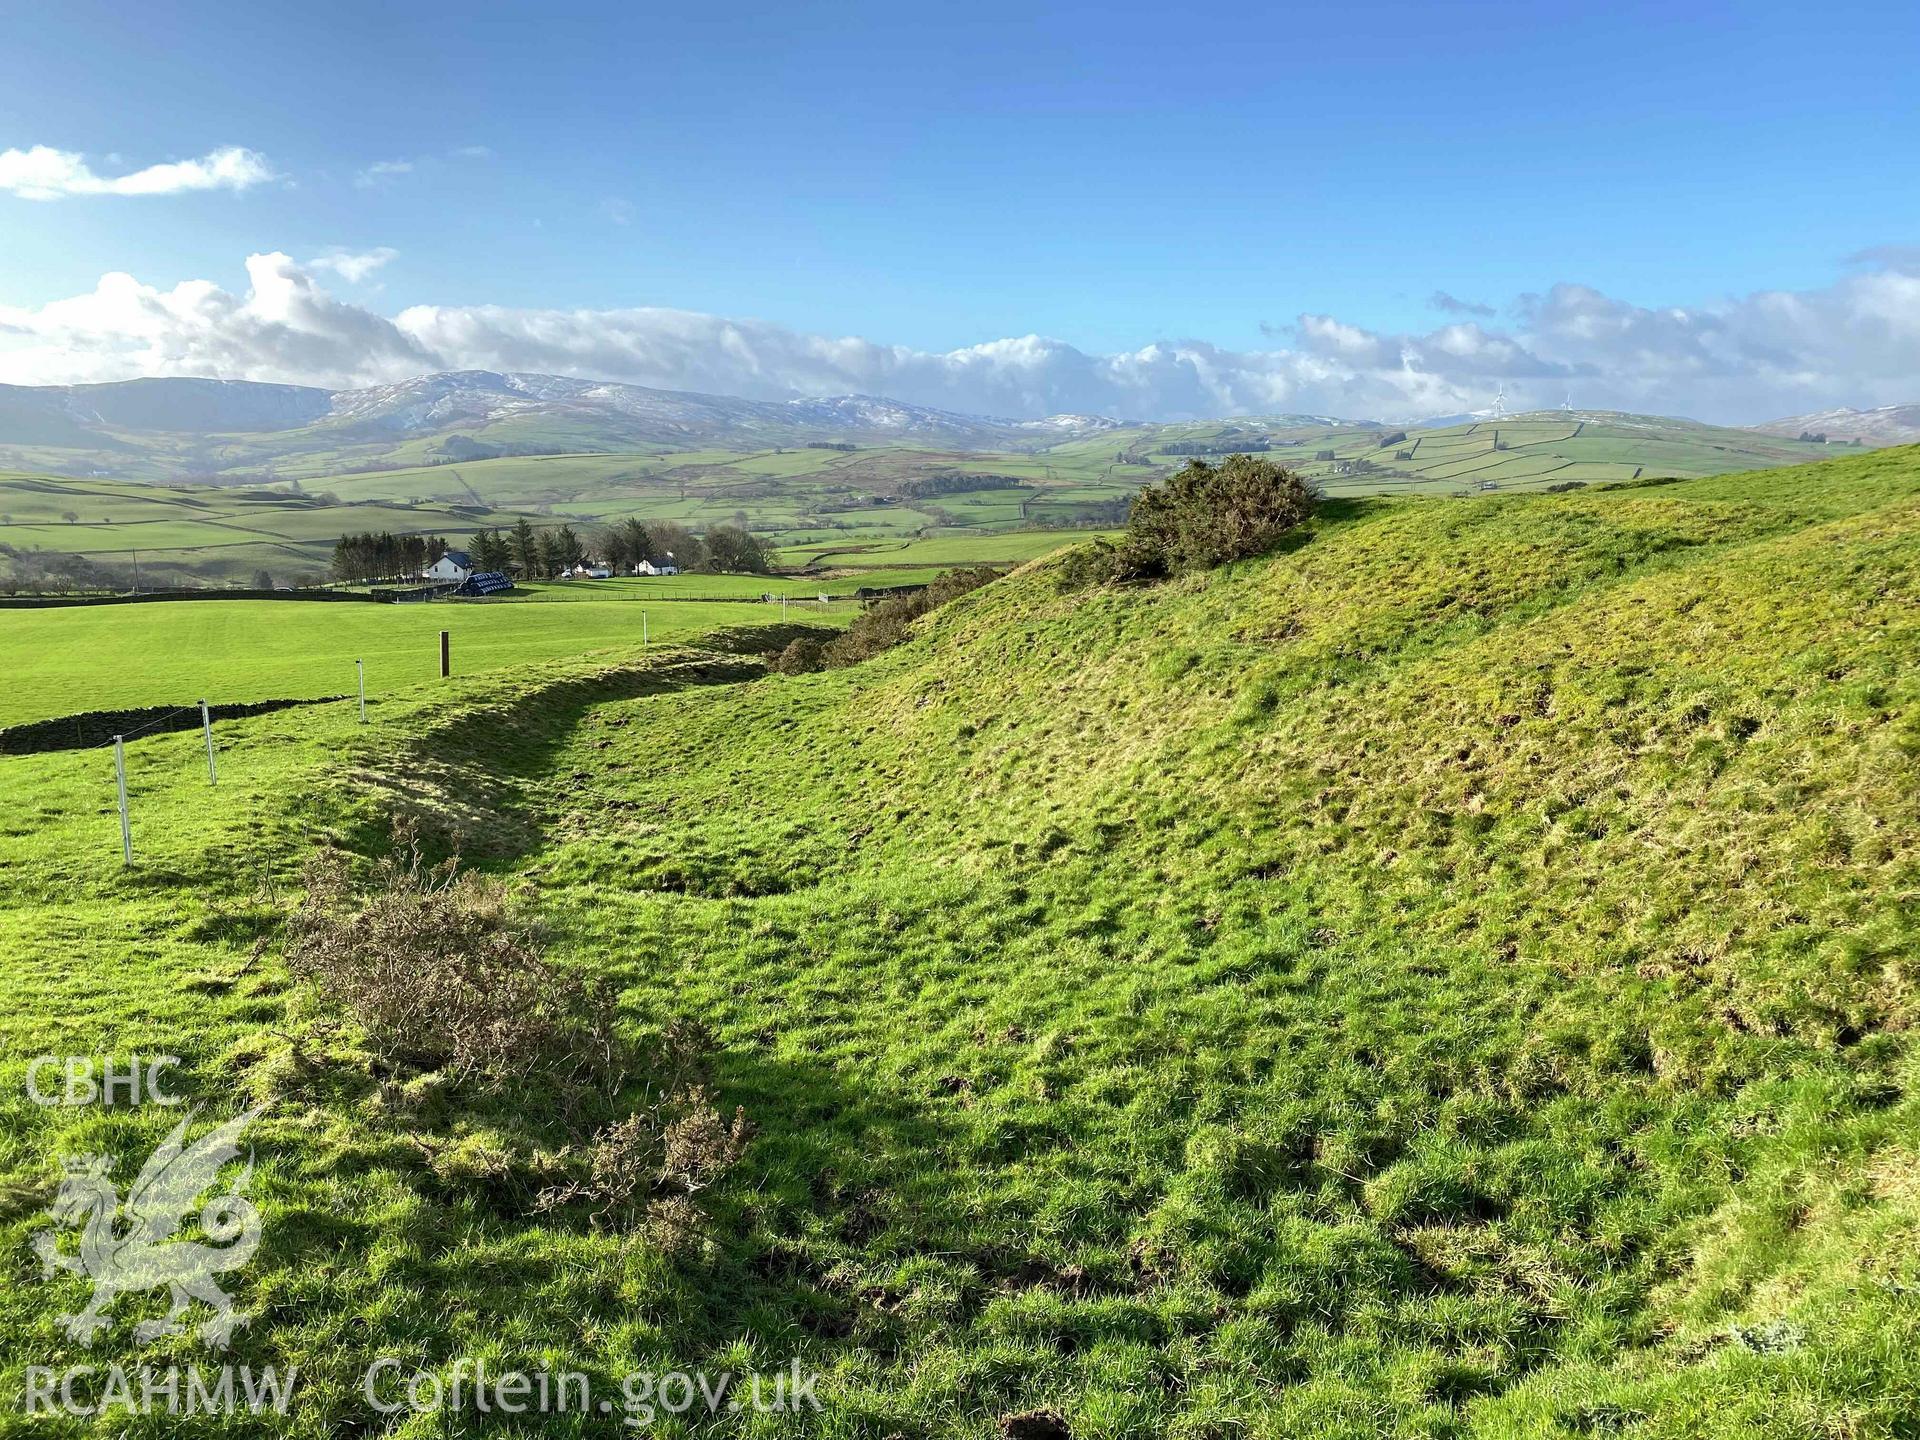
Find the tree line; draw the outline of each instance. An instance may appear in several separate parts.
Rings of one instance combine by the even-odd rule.
[[[758,573],[771,569],[772,554],[763,541],[752,534],[742,518],[713,525],[701,536],[679,522],[630,519],[582,534],[569,524],[538,530],[524,519],[508,530],[489,529],[478,532],[467,547],[476,570],[505,572],[522,578],[554,575],[584,563],[601,562],[619,572],[629,571],[642,562],[687,571]]]
[[[498,571],[524,579],[551,576],[584,564],[604,563],[618,572],[630,571],[642,561],[687,572],[764,573],[772,567],[772,550],[748,529],[744,514],[713,525],[702,535],[677,522],[630,519],[582,534],[569,524],[537,529],[525,518],[509,529],[484,529],[475,534],[465,548],[476,572]],[[417,576],[451,548],[444,538],[369,532],[341,536],[334,548],[332,571],[335,580],[356,582]]]
[[[335,544],[331,565],[332,574],[337,580],[362,582],[416,575],[441,558],[450,547],[444,537],[400,534],[385,531],[343,534]]]

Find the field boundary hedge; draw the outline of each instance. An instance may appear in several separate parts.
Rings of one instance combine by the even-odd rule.
[[[125,735],[137,730],[145,735],[198,729],[202,723],[197,702],[185,707],[163,706],[111,711],[92,711],[0,728],[0,754],[18,755],[87,748],[110,741],[116,735]],[[328,703],[348,698],[342,695],[307,699],[282,699],[209,705],[211,719],[224,720],[269,713],[298,706]]]
[[[180,601],[278,600],[339,601],[382,603],[372,594],[364,592],[325,590],[284,590],[234,589],[143,592],[125,595],[65,595],[0,597],[0,608],[63,608],[81,606]]]

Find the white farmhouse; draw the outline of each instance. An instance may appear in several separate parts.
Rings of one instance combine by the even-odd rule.
[[[423,572],[427,580],[462,583],[473,573],[474,565],[468,552],[450,549]]]

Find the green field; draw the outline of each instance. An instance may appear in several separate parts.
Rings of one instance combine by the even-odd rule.
[[[858,576],[859,583],[885,583],[865,573],[871,570],[883,572],[897,566],[940,566],[981,564],[1004,565],[1019,564],[1107,532],[1024,531],[982,535],[949,532],[929,537],[795,546],[780,552],[781,562],[794,565],[813,565],[826,570],[846,569]]]
[[[249,1323],[227,1358],[301,1369],[297,1403],[271,1434],[613,1434],[612,1416],[381,1419],[358,1389],[366,1365],[393,1353],[448,1380],[459,1356],[507,1370],[816,1372],[820,1413],[657,1424],[654,1433],[994,1440],[1051,1410],[1076,1438],[1902,1440],[1920,1402],[1920,448],[1813,466],[1563,493],[1333,500],[1281,553],[1156,585],[1066,590],[1045,560],[954,601],[900,647],[854,668],[783,678],[693,645],[636,655],[627,601],[486,606],[472,624],[564,626],[571,636],[495,629],[500,667],[444,687],[412,664],[446,609],[308,604],[288,664],[344,655],[386,625],[397,646],[369,726],[340,703],[221,723],[221,784],[210,789],[194,733],[128,746],[136,865],[124,869],[104,751],[0,757],[0,1241],[17,1265],[0,1298],[0,1384],[20,1389],[26,1364],[190,1362],[192,1342],[133,1337],[164,1299],[127,1295],[91,1349],[58,1328],[87,1290],[32,1264],[64,1155],[109,1154],[123,1186],[178,1114],[38,1108],[21,1093],[31,1055],[180,1055],[176,1086],[211,1117],[267,1105],[250,1135],[262,1246],[228,1282]],[[283,964],[283,917],[318,846],[371,861],[396,813],[506,883],[554,963],[612,986],[623,1032],[646,1048],[673,1022],[710,1029],[715,1102],[753,1127],[738,1164],[699,1196],[692,1235],[670,1245],[611,1211],[535,1200],[579,1136],[558,1081],[505,1085],[373,1054],[361,1029]],[[209,683],[168,627],[209,624],[230,657],[254,648],[239,602],[32,614],[85,632],[5,631],[16,693],[84,694],[83,653],[99,646],[144,696]],[[182,1434],[166,1416],[128,1416],[116,1434]],[[619,1106],[646,1105],[659,1076],[631,1074]],[[33,1434],[96,1433],[52,1418]]]
[[[1344,426],[1272,429],[1270,457],[1319,482],[1332,495],[1405,493],[1463,495],[1490,489],[1543,489],[1552,485],[1711,475],[1763,466],[1803,464],[1832,454],[1827,446],[1683,420],[1602,412],[1536,413],[1405,432],[1406,439],[1383,446],[1392,429]],[[1171,442],[1210,442],[1229,447],[1255,433],[1241,421],[1166,428],[1134,442],[1129,454],[1158,465],[1174,462],[1162,447]]]
[[[369,692],[378,695],[438,677],[440,630],[448,629],[456,679],[538,660],[639,651],[643,627],[651,640],[665,642],[726,627],[779,621],[780,607],[724,603],[637,603],[584,596],[569,604],[478,602],[392,605],[249,600],[139,603],[37,610],[0,608],[0,648],[13,674],[27,680],[0,695],[0,726],[94,710],[336,696],[355,693],[357,659],[365,659]],[[828,625],[844,624],[849,606],[793,606],[792,619]]]
[[[521,583],[512,594],[489,598],[488,603],[519,603],[529,600],[550,601],[680,599],[757,599],[768,595],[809,602],[824,594],[836,600],[850,598],[861,588],[881,588],[925,584],[951,565],[965,562],[957,558],[939,562],[861,566],[834,566],[817,575],[771,575],[690,573],[668,576]],[[1055,537],[1054,549],[1075,537]],[[1002,563],[1019,563],[1017,558]]]
[[[996,560],[1023,559],[1063,543],[1056,532],[1035,532],[981,546],[973,542],[1023,526],[1023,504],[1049,523],[1072,523],[1079,509],[1131,493],[1119,487],[964,492],[925,500],[887,502],[887,489],[970,458],[938,453],[797,451],[765,454],[679,456],[663,468],[638,468],[648,457],[609,456],[512,459],[324,479],[293,495],[281,488],[161,487],[131,481],[0,475],[0,548],[81,555],[130,583],[136,563],[146,584],[242,583],[264,568],[280,585],[324,580],[333,542],[342,532],[365,530],[440,535],[462,544],[477,528],[509,528],[523,515],[542,528],[568,523],[586,536],[605,523],[632,518],[676,521],[698,530],[745,517],[753,529],[806,560],[820,552],[843,551],[860,566],[933,563],[974,556]],[[19,567],[18,557],[0,549],[0,576]],[[754,468],[792,460],[784,474]],[[861,551],[905,552],[904,561]],[[842,474],[847,461],[858,461],[858,474]],[[1039,506],[1033,496],[1063,496]]]
[[[35,550],[82,556],[130,580],[137,568],[144,584],[172,586],[199,580],[245,584],[257,570],[266,570],[280,585],[324,580],[334,541],[343,533],[366,530],[453,537],[470,536],[481,513],[489,524],[512,525],[516,514],[395,501],[344,501],[286,491],[204,486],[164,487],[134,481],[0,474],[0,546],[19,552]],[[17,558],[0,549],[0,577],[17,571]]]
[[[164,488],[134,481],[0,474],[0,548],[78,554],[129,580],[137,559],[147,583],[245,583],[260,569],[282,584],[323,579],[333,539],[348,530],[446,535],[459,543],[482,527],[508,528],[523,515],[542,527],[568,523],[583,533],[626,518],[676,521],[697,530],[740,519],[799,563],[827,554],[861,566],[908,554],[906,563],[1029,558],[1054,546],[1047,529],[1114,525],[1137,488],[1184,462],[1169,444],[1232,447],[1256,442],[1336,496],[1387,493],[1457,495],[1661,476],[1693,476],[1802,462],[1831,454],[1827,447],[1680,420],[1583,413],[1527,416],[1411,432],[1404,443],[1382,448],[1380,427],[1311,425],[1283,418],[1126,428],[1030,451],[998,452],[883,446],[845,451],[805,447],[521,456],[331,473],[304,463],[276,481]],[[925,496],[914,488],[978,475],[999,482]],[[19,569],[19,559],[0,549],[0,575]]]

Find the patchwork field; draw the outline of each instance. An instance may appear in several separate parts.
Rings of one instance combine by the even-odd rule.
[[[130,580],[137,567],[147,585],[177,585],[197,578],[245,585],[256,571],[265,570],[281,585],[324,579],[334,542],[343,533],[366,530],[454,537],[472,534],[479,511],[443,505],[388,501],[335,503],[323,496],[229,487],[166,487],[131,481],[0,474],[0,577],[19,573],[21,552],[39,551],[80,556]],[[512,525],[515,515],[489,513],[488,523]]]
[[[224,723],[221,786],[210,791],[193,734],[130,745],[138,864],[122,869],[109,777],[97,752],[0,758],[0,1244],[23,1260],[0,1296],[0,1385],[20,1388],[23,1364],[191,1359],[190,1342],[133,1340],[162,1301],[128,1296],[91,1350],[57,1327],[85,1287],[27,1262],[67,1153],[148,1154],[173,1114],[39,1109],[21,1097],[27,1055],[176,1053],[181,1090],[217,1114],[264,1104],[252,1141],[262,1244],[232,1287],[248,1324],[230,1359],[300,1369],[295,1405],[271,1433],[315,1437],[382,1431],[358,1384],[372,1358],[398,1352],[447,1383],[457,1359],[586,1373],[619,1403],[613,1377],[640,1370],[818,1374],[819,1414],[639,1420],[636,1433],[877,1437],[1640,1437],[1899,1440],[1920,1403],[1920,671],[1920,451],[1794,469],[1564,494],[1334,500],[1286,552],[1156,586],[1065,590],[1045,560],[934,612],[911,642],[854,668],[787,678],[702,647],[541,661],[535,653],[455,683],[384,684],[370,726],[335,704]],[[584,1141],[548,1081],[499,1085],[372,1049],[362,1029],[284,964],[302,864],[338,845],[366,888],[396,813],[505,883],[554,964],[612,987],[622,1034],[663,1066],[667,1029],[710,1031],[713,1099],[750,1137],[672,1245],[586,1203],[542,1205],[541,1186]],[[486,620],[623,625],[627,602],[497,606]],[[85,644],[40,644],[15,664],[20,690],[77,681],[58,667]],[[438,624],[439,611],[308,605],[316,624]],[[611,1434],[618,1411],[546,1417],[538,1434]],[[111,653],[161,674],[165,638]],[[621,1104],[645,1106],[659,1075],[631,1074]],[[170,1434],[166,1417],[128,1417],[129,1436]]]
[[[1383,446],[1380,426],[1305,424],[1290,418],[1124,428],[1018,453],[882,445],[847,449],[815,446],[519,456],[330,474],[315,470],[232,485],[162,488],[133,481],[0,474],[0,575],[21,570],[21,552],[73,553],[130,580],[136,558],[148,583],[245,583],[263,569],[280,584],[323,578],[333,539],[356,529],[444,535],[458,543],[481,527],[509,528],[523,515],[543,528],[568,523],[583,533],[624,518],[675,521],[696,529],[741,521],[802,564],[820,554],[868,565],[871,551],[945,563],[965,557],[999,561],[1046,553],[1050,530],[1115,526],[1138,489],[1200,451],[1219,454],[1254,443],[1335,495],[1401,493],[1449,496],[1656,477],[1703,475],[1826,458],[1828,446],[1653,417],[1578,413],[1528,416],[1410,432],[1404,442]]]
[[[782,563],[853,571],[861,584],[883,583],[865,572],[876,569],[883,573],[890,567],[1017,564],[1042,556],[1061,548],[1115,532],[1098,530],[1089,532],[1028,531],[981,535],[950,534],[933,537],[795,546],[779,552]]]
[[[1600,412],[1537,412],[1504,419],[1473,421],[1440,428],[1397,431],[1374,426],[1277,429],[1269,433],[1275,459],[1320,482],[1329,493],[1339,495],[1398,493],[1462,495],[1497,489],[1536,490],[1558,485],[1706,475],[1825,459],[1834,452],[1827,446],[1683,420]],[[1167,443],[1231,446],[1258,435],[1243,424],[1229,423],[1169,428],[1135,443],[1130,455],[1156,465],[1172,462]]]

